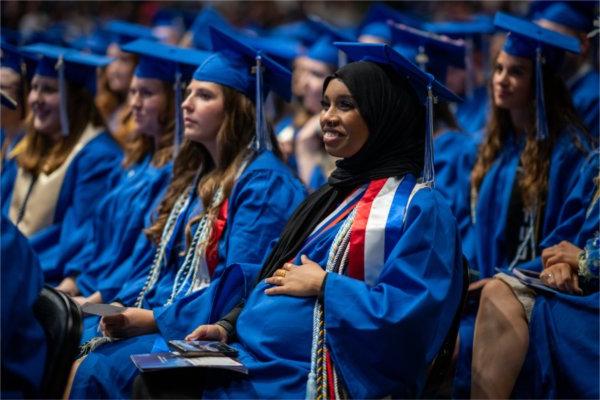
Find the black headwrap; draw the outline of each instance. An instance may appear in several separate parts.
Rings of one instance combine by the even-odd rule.
[[[328,183],[312,194],[300,205],[287,224],[276,247],[272,251],[261,271],[259,280],[270,276],[285,263],[295,257],[309,234],[353,189],[371,180],[402,175],[409,173],[419,176],[423,166],[425,134],[425,108],[419,102],[412,88],[406,80],[387,67],[370,62],[360,62],[348,63],[324,81],[323,93],[332,79],[339,79],[346,85],[357,104],[359,112],[369,128],[369,135],[366,143],[354,156],[338,161]]]

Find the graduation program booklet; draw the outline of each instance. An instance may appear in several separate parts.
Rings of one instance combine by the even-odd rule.
[[[117,315],[123,313],[126,309],[126,307],[109,304],[99,304],[91,303],[87,302],[81,306],[82,312],[88,315],[95,315],[103,317],[104,316],[110,316]]]
[[[143,372],[175,368],[190,368],[195,367],[208,368],[225,369],[244,374],[248,374],[247,368],[240,362],[230,357],[222,356],[183,357],[179,352],[160,352],[158,353],[136,354],[130,356],[132,361],[139,370]]]
[[[553,293],[558,293],[557,290],[544,284],[540,279],[540,274],[539,272],[523,269],[518,268],[514,268],[511,272],[516,278],[524,284],[533,288],[543,291]]]

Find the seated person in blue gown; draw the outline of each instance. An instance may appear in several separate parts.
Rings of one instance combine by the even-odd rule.
[[[121,288],[111,296],[102,291],[103,301],[117,301],[128,307],[121,315],[103,318],[99,325],[104,337],[95,338],[85,346],[92,349],[77,368],[71,392],[73,398],[103,397],[114,398],[128,397],[136,370],[129,358],[131,354],[151,351],[156,344],[166,346],[161,334],[169,337],[169,331],[179,324],[187,326],[186,331],[200,323],[208,323],[211,312],[220,316],[238,302],[248,286],[255,281],[259,268],[254,266],[261,263],[272,241],[278,237],[290,215],[305,196],[305,191],[290,169],[269,149],[276,149],[275,138],[270,133],[264,119],[262,103],[267,92],[271,90],[284,98],[289,98],[290,73],[284,68],[263,55],[261,75],[264,81],[257,89],[256,77],[251,71],[256,62],[256,51],[236,41],[222,32],[213,30],[213,53],[207,53],[188,86],[183,108],[185,142],[174,163],[174,177],[158,209],[157,217],[146,231],[155,246],[135,248],[134,262],[125,278],[120,283]],[[222,295],[225,305],[211,304],[217,294]],[[224,289],[217,283],[224,278],[228,285]],[[198,300],[188,307],[190,300]]]
[[[592,135],[597,138],[600,133],[600,76],[591,58],[594,53],[592,46],[597,42],[588,37],[588,33],[594,30],[594,22],[596,3],[592,2],[580,2],[557,1],[549,3],[533,16],[537,24],[551,30],[575,37],[581,41],[581,55],[567,55],[561,73],[571,93],[574,107]]]
[[[181,49],[141,39],[122,47],[130,53],[138,55],[139,59],[129,91],[129,101],[135,128],[126,144],[126,153],[123,163],[124,170],[111,191],[105,196],[85,228],[75,237],[71,235],[61,242],[61,255],[59,262],[63,263],[66,277],[57,288],[75,297],[79,303],[87,302],[102,303],[102,295],[97,289],[100,281],[107,286],[115,274],[113,270],[125,262],[124,258],[130,255],[139,236],[143,234],[145,217],[152,209],[153,204],[163,193],[170,180],[172,169],[171,160],[176,149],[179,132],[175,132],[175,122],[180,114],[180,105],[176,100],[179,95],[172,90],[175,84],[181,89],[181,82],[176,83],[177,65],[171,54],[169,59],[157,58],[160,53],[175,51],[186,62],[181,64],[182,80],[189,80],[198,63],[204,60],[206,53],[187,49]],[[154,56],[143,55],[151,52]]]
[[[436,189],[440,191],[449,204],[452,211],[458,222],[462,238],[469,234],[471,222],[469,208],[470,173],[476,160],[477,150],[477,143],[472,137],[461,130],[454,115],[451,111],[447,102],[439,102],[434,105],[433,134],[433,143],[435,156],[434,163],[436,174]],[[461,42],[450,40],[445,37],[400,24],[395,24],[390,26],[394,40],[394,49],[418,65],[424,70],[432,74],[443,84],[447,83],[448,72],[452,67],[456,70],[465,67],[466,46]]]
[[[2,339],[1,384],[0,392],[2,398],[33,398],[40,397],[40,386],[44,372],[46,349],[46,340],[45,333],[33,314],[33,306],[39,295],[43,285],[43,277],[37,257],[29,245],[28,241],[10,221],[6,216],[2,215],[0,229],[2,233],[0,261],[1,271],[1,335]]]
[[[206,370],[194,369],[183,375],[171,371],[141,374],[135,395],[218,398],[347,398],[417,397],[423,388],[428,367],[439,350],[461,300],[462,258],[458,228],[449,208],[439,193],[431,188],[433,182],[432,127],[426,127],[426,102],[432,108],[432,96],[453,101],[457,98],[433,78],[384,44],[337,43],[351,61],[325,80],[320,121],[326,148],[331,155],[341,158],[327,184],[308,197],[291,218],[278,243],[264,263],[259,281],[247,300],[214,324],[199,326],[186,338],[224,340],[239,351],[239,358],[249,370],[248,376],[226,375],[214,379]],[[174,393],[161,393],[167,383]]]
[[[98,96],[96,98],[96,103],[108,129],[118,142],[124,145],[131,130],[132,120],[127,98],[130,85],[138,58],[133,54],[123,51],[123,46],[138,39],[149,39],[153,37],[151,28],[142,25],[120,20],[110,20],[103,25],[102,29],[108,37],[108,45],[106,49],[106,55],[114,59],[105,69],[99,80]]]
[[[57,248],[63,230],[81,226],[94,211],[97,201],[108,189],[112,174],[118,167],[122,152],[110,135],[105,131],[94,103],[97,67],[106,65],[111,59],[38,43],[21,49],[23,53],[34,59],[35,67],[28,99],[30,114],[27,119],[26,136],[13,151],[16,157],[18,169],[10,200],[9,217],[27,238],[38,255],[47,283],[55,283],[62,278],[62,272],[56,269]]]
[[[559,224],[559,218],[569,218],[568,212],[580,212],[576,209],[565,210],[567,197],[579,178],[579,172],[589,151],[589,136],[572,106],[568,92],[556,69],[564,51],[578,52],[579,44],[576,39],[542,28],[528,21],[498,12],[495,22],[498,27],[509,31],[503,48],[495,58],[492,79],[492,114],[471,175],[471,198],[472,232],[463,240],[463,250],[469,260],[474,273],[470,290],[474,295],[496,272],[496,268],[510,268],[526,264],[539,271],[540,245]],[[467,397],[470,389],[470,367],[473,323],[478,302],[476,296],[472,296],[473,302],[461,324],[459,359],[454,385],[456,397]],[[571,231],[562,240],[574,240],[580,226],[573,226]]]
[[[574,244],[564,241],[547,248],[542,253],[544,269],[540,276],[542,283],[561,292],[551,293],[528,287],[508,274],[499,274],[483,288],[474,334],[471,395],[475,398],[507,398],[512,394],[519,397],[538,398],[598,398],[600,394],[599,368],[598,361],[600,354],[598,276],[600,265],[598,226],[600,222],[598,167],[596,162],[594,169],[595,192],[591,203],[584,208],[587,218]],[[564,225],[570,225],[572,221],[566,221]],[[587,182],[582,182],[577,186],[583,186]]]
[[[0,207],[3,214],[7,215],[9,203],[6,199],[10,199],[17,171],[17,165],[14,156],[11,152],[24,136],[24,124],[26,113],[25,103],[26,91],[25,85],[26,79],[22,73],[22,57],[16,48],[7,43],[2,39],[0,43],[1,52],[0,59],[0,87],[5,94],[15,101],[15,108],[10,108],[3,103],[1,108],[0,125]]]

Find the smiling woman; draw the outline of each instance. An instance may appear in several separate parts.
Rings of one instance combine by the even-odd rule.
[[[462,256],[455,220],[442,197],[420,180],[425,160],[426,110],[417,94],[428,91],[418,83],[428,80],[440,98],[455,98],[444,87],[385,45],[352,44],[339,44],[350,57],[361,61],[347,64],[325,80],[321,124],[325,132],[327,151],[342,158],[326,184],[314,193],[296,210],[275,246],[262,265],[259,280],[247,299],[215,324],[198,326],[186,339],[227,341],[238,350],[240,359],[249,370],[248,376],[204,373],[185,374],[160,372],[144,374],[138,381],[139,394],[152,397],[257,398],[346,398],[417,397],[423,387],[428,366],[437,352],[458,307],[461,286]],[[405,67],[415,80],[407,80]],[[227,280],[218,283],[227,288]]]
[[[47,283],[56,283],[63,275],[57,264],[58,248],[62,231],[68,227],[80,227],[94,211],[96,202],[107,189],[113,172],[117,170],[121,152],[109,133],[105,131],[93,98],[96,89],[97,67],[106,65],[111,61],[107,58],[79,53],[71,50],[39,44],[25,47],[24,53],[35,59],[36,66],[27,100],[31,111],[26,120],[27,135],[14,150],[19,168],[13,187],[12,197],[2,200],[10,203],[9,217],[28,238],[39,256]]]
[[[345,158],[351,157],[359,151],[367,141],[369,133],[368,127],[361,116],[355,101],[345,84],[340,79],[333,79],[327,83],[322,103],[323,109],[321,113],[320,121],[324,144],[327,152],[334,157]]]

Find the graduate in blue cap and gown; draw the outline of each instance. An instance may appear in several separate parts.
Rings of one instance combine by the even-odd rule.
[[[305,190],[286,165],[277,157],[275,144],[264,119],[263,102],[267,91],[272,90],[289,99],[290,74],[285,68],[233,38],[213,28],[211,32],[215,53],[210,54],[194,73],[183,105],[185,142],[174,164],[174,177],[158,209],[158,215],[146,232],[156,245],[151,252],[145,251],[132,269],[130,274],[113,297],[103,296],[104,301],[116,300],[129,307],[120,315],[103,318],[99,324],[105,338],[96,338],[86,346],[92,350],[78,367],[71,393],[72,398],[93,397],[128,397],[136,370],[129,358],[131,354],[151,351],[154,347],[167,348],[161,333],[187,321],[185,315],[196,318],[188,323],[188,330],[198,323],[207,323],[211,312],[219,317],[238,301],[253,282],[270,243],[277,238],[294,209],[304,198]],[[221,304],[212,304],[218,293],[226,300]],[[118,338],[130,338],[107,344],[100,344]],[[224,289],[219,283],[222,278],[227,282]]]
[[[10,221],[5,215],[0,215],[2,238],[0,242],[1,292],[1,327],[2,343],[1,376],[0,391],[2,398],[36,398],[44,396],[40,392],[44,371],[46,352],[46,337],[44,331],[33,314],[33,307],[43,286],[43,275],[36,255],[29,245],[28,241]]]
[[[600,356],[599,332],[598,271],[600,267],[598,228],[600,222],[599,160],[598,153],[594,152],[581,171],[581,178],[567,200],[564,208],[579,208],[579,213],[561,221],[558,227],[543,243],[541,281],[549,287],[546,291],[528,287],[507,273],[498,274],[483,290],[475,329],[472,392],[473,397],[508,397],[512,392],[514,396],[532,398],[598,398],[600,391],[598,360]],[[565,238],[565,233],[575,231],[575,239]]]
[[[0,78],[2,91],[15,102],[13,103],[3,103],[1,108],[0,129],[0,205],[2,214],[7,215],[10,202],[6,199],[10,199],[17,171],[17,163],[11,152],[23,137],[25,132],[24,123],[26,111],[25,104],[27,78],[24,73],[24,62],[17,48],[5,42],[3,37],[0,42]]]
[[[462,237],[471,233],[471,224],[469,202],[470,174],[476,159],[477,143],[472,137],[461,130],[449,107],[447,102],[438,101],[434,106],[433,135],[433,143],[435,156],[434,160],[437,188],[448,202],[458,223]],[[457,68],[464,67],[464,60],[466,49],[464,42],[450,39],[444,36],[438,35],[401,24],[390,24],[395,45],[394,49],[416,64],[424,71],[431,73],[440,83],[445,83],[448,69],[452,66]]]
[[[429,365],[439,350],[460,304],[462,280],[462,259],[458,229],[452,213],[439,193],[433,189],[432,125],[433,95],[448,100],[458,100],[455,96],[426,73],[384,44],[336,43],[353,60],[324,81],[321,121],[327,151],[341,159],[326,185],[308,197],[291,218],[278,243],[265,261],[256,286],[246,301],[214,324],[199,326],[187,339],[224,340],[239,351],[239,359],[249,370],[248,375],[223,374],[215,376],[205,369],[149,372],[138,378],[135,395],[158,396],[220,398],[347,398],[417,397],[423,389]]]
[[[471,205],[473,232],[463,241],[463,249],[471,264],[473,275],[472,293],[476,294],[498,268],[512,268],[536,259],[541,253],[540,243],[559,225],[559,218],[570,192],[579,178],[579,171],[589,153],[589,138],[569,99],[567,89],[556,71],[563,51],[579,52],[579,43],[576,39],[540,27],[528,21],[498,12],[494,21],[498,27],[509,31],[503,49],[496,58],[492,80],[492,115],[471,176]],[[474,294],[468,313],[461,323],[459,360],[455,381],[455,396],[466,397],[470,388],[470,367],[473,323],[478,301]]]
[[[109,130],[126,151],[125,144],[133,128],[133,123],[130,111],[127,105],[127,97],[130,84],[137,61],[136,56],[122,50],[122,46],[138,39],[153,39],[152,29],[143,25],[117,20],[110,20],[103,25],[102,29],[107,32],[109,42],[106,52],[107,56],[114,58],[113,62],[108,65],[100,78],[98,94],[96,100],[98,108],[102,115]]]
[[[561,72],[572,95],[573,105],[589,131],[596,138],[600,133],[600,76],[591,59],[593,41],[586,35],[594,29],[594,17],[598,15],[598,5],[594,2],[578,2],[556,1],[549,4],[534,14],[533,18],[539,26],[575,37],[581,41],[581,53],[577,55],[567,55]]]
[[[477,15],[468,21],[450,21],[430,23],[425,24],[423,29],[431,32],[448,36],[455,39],[460,39],[464,41],[466,49],[463,66],[451,65],[448,70],[448,78],[447,83],[449,88],[462,96],[464,101],[451,106],[460,127],[467,133],[472,135],[477,141],[481,140],[484,134],[484,129],[487,119],[490,114],[490,105],[488,87],[489,55],[489,37],[496,31],[492,20],[489,16]]]
[[[93,214],[99,198],[107,192],[114,172],[118,167],[121,157],[120,148],[105,129],[93,101],[96,84],[96,69],[110,62],[109,58],[81,53],[73,50],[42,44],[25,46],[22,51],[37,62],[28,97],[29,116],[26,136],[13,151],[19,167],[10,199],[9,217],[30,241],[37,253],[47,282],[57,284],[64,274],[57,268],[58,246],[63,230],[71,230],[83,226],[88,217]]]
[[[307,113],[301,125],[295,124],[296,128],[291,136],[294,153],[294,159],[299,177],[310,191],[314,191],[324,184],[329,174],[334,168],[334,159],[327,154],[324,150],[319,123],[319,113],[321,108],[322,86],[324,79],[345,63],[343,54],[333,45],[333,41],[355,41],[354,37],[345,33],[340,29],[329,24],[315,17],[308,20],[315,30],[321,33],[320,38],[297,60],[301,64],[298,78],[301,89],[303,106]]]
[[[112,190],[103,198],[94,215],[88,222],[85,230],[75,237],[68,235],[65,241],[61,243],[61,256],[59,260],[65,271],[65,279],[57,288],[73,296],[79,296],[79,302],[87,301],[97,303],[103,302],[97,284],[120,286],[122,282],[112,282],[115,268],[121,266],[130,255],[139,236],[143,234],[146,215],[153,210],[153,205],[162,195],[170,180],[172,172],[172,160],[180,143],[182,131],[181,116],[181,101],[184,82],[189,81],[195,68],[207,57],[209,53],[165,45],[144,39],[140,39],[124,46],[124,50],[140,57],[129,90],[129,103],[135,124],[134,136],[127,144],[129,151],[123,162],[124,171]]]

